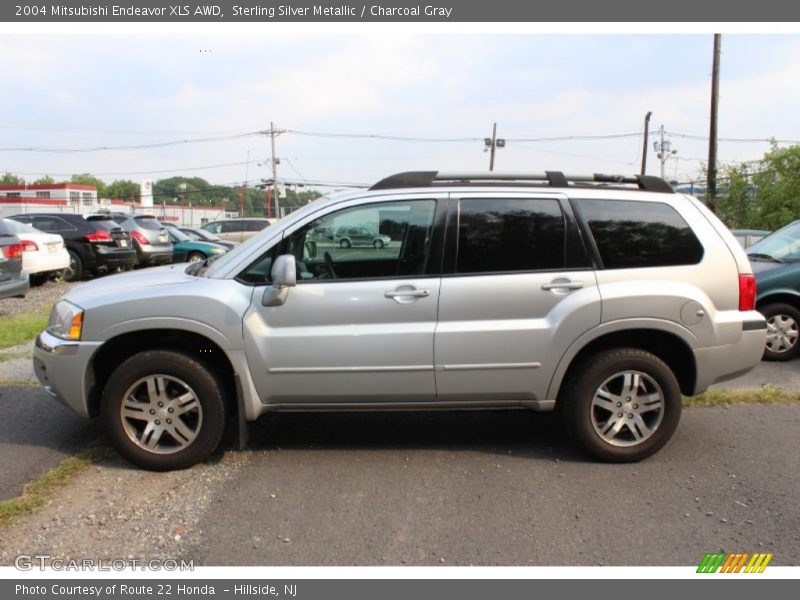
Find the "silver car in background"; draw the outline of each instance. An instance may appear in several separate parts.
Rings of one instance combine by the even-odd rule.
[[[153,470],[185,468],[208,457],[221,441],[227,419],[236,416],[244,441],[248,423],[269,412],[399,409],[525,409],[547,412],[559,407],[568,432],[584,450],[603,461],[639,461],[664,447],[679,423],[683,395],[701,394],[710,385],[749,372],[760,360],[765,341],[766,321],[755,309],[755,280],[744,251],[723,224],[696,199],[676,192],[659,178],[606,176],[568,177],[558,171],[532,175],[411,173],[387,177],[368,190],[321,199],[300,209],[223,256],[194,266],[169,266],[88,283],[72,289],[54,306],[47,329],[37,338],[33,366],[45,389],[85,417],[99,416],[112,445],[131,463]],[[395,240],[379,252],[370,247],[342,249],[314,234],[322,227],[337,228],[356,223]]]

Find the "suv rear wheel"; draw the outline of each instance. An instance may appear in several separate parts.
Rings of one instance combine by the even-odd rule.
[[[760,309],[767,321],[767,339],[763,359],[774,361],[783,361],[791,359],[798,354],[800,347],[798,343],[800,320],[800,311],[788,304],[780,303],[766,305]]]
[[[650,456],[666,444],[674,432],[679,422],[682,406],[680,387],[671,369],[658,357],[641,349],[624,348],[597,352],[575,367],[564,388],[561,403],[566,426],[572,438],[597,458],[611,462],[634,462]]]
[[[221,384],[215,374],[195,359],[185,354],[172,351],[144,351],[126,360],[112,373],[104,390],[101,402],[101,417],[104,429],[112,445],[128,461],[143,468],[160,471],[186,468],[204,460],[216,449],[222,437],[226,421],[226,411]]]

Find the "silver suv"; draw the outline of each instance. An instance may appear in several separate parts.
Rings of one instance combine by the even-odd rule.
[[[388,177],[366,191],[324,198],[307,205],[216,260],[114,276],[74,287],[54,306],[47,329],[38,336],[34,357],[35,372],[46,389],[84,417],[99,415],[111,443],[130,462],[155,471],[187,467],[208,457],[220,442],[229,416],[238,418],[241,445],[246,441],[247,423],[270,411],[381,409],[560,409],[570,435],[591,454],[605,461],[637,461],[654,453],[670,439],[679,421],[683,396],[701,393],[711,384],[746,373],[760,361],[767,329],[763,316],[754,310],[755,282],[746,254],[723,224],[696,199],[676,192],[659,178],[602,176],[568,177],[557,171],[540,175],[454,174],[415,172]],[[337,228],[355,223],[391,238],[394,242],[379,251],[319,242],[314,234],[320,226]]]

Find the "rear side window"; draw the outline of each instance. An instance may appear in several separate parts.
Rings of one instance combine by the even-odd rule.
[[[476,273],[551,270],[563,269],[565,265],[566,228],[564,216],[557,200],[545,199],[462,199],[459,205],[458,244],[456,272],[461,273]]]
[[[157,231],[161,229],[160,223],[155,219],[151,217],[135,217],[136,224],[144,229]]]
[[[33,222],[33,226],[42,231],[50,231],[54,232],[63,231],[75,231],[78,229],[66,221],[58,217],[36,217]]]
[[[222,221],[221,224],[221,233],[232,233],[239,232],[243,231],[243,225],[242,221]]]
[[[269,223],[265,221],[255,220],[244,221],[244,231],[256,232],[260,231],[265,228]]]
[[[584,199],[575,201],[588,225],[606,269],[614,269],[677,266],[697,264],[702,260],[704,249],[692,230],[676,210],[667,204],[656,202]]]

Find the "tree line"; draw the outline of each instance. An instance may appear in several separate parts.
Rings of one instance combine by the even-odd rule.
[[[240,211],[241,187],[218,185],[213,184],[200,177],[186,177],[177,176],[155,181],[153,185],[154,204],[180,204],[196,206],[225,206],[227,210],[236,212]],[[134,181],[122,179],[107,183],[90,173],[73,174],[69,179],[59,181],[48,175],[27,182],[20,176],[6,172],[0,178],[0,185],[44,185],[60,183],[70,183],[88,185],[96,187],[99,198],[119,199],[136,202],[140,201],[140,184]],[[243,193],[244,216],[265,216],[267,205],[266,190],[247,187]],[[297,208],[321,196],[318,191],[287,189],[285,198],[281,198],[280,203],[282,207]],[[274,197],[272,201],[274,212]]]

